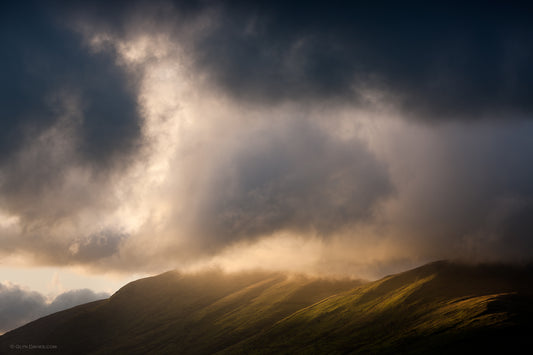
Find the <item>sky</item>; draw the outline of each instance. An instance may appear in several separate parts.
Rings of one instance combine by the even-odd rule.
[[[215,267],[230,271],[257,268],[372,279],[442,258],[478,262],[530,262],[533,255],[533,36],[532,9],[522,4],[497,1],[465,4],[409,2],[288,1],[136,1],[100,2],[25,1],[0,4],[0,37],[3,49],[0,59],[0,332],[58,308],[108,296],[130,280],[172,269],[188,270]]]

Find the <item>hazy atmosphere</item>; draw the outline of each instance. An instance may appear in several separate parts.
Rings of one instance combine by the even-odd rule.
[[[139,1],[86,4],[54,0],[0,6],[0,37],[3,46],[0,83],[0,333],[41,314],[107,296],[136,275],[154,274],[171,269],[194,270],[208,266],[231,270],[258,268],[370,279],[435,260],[528,262],[533,257],[533,52],[531,10],[491,3],[458,7],[397,3],[355,5],[350,2],[220,1]],[[19,300],[31,302],[33,314],[8,313],[19,308],[29,311]],[[89,281],[83,286],[67,281],[73,273]],[[62,287],[52,286],[57,274],[65,273]]]

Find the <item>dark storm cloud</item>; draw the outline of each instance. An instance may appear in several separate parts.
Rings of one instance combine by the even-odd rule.
[[[54,228],[63,223],[76,224],[79,213],[92,209],[101,213],[117,202],[109,191],[114,175],[127,168],[136,157],[142,146],[140,110],[137,101],[137,78],[117,63],[118,57],[113,50],[94,51],[80,34],[74,31],[60,2],[3,3],[0,7],[0,41],[3,53],[0,59],[0,211],[9,215],[17,216],[22,230],[18,238],[3,236],[0,241],[4,250],[33,249],[30,245],[39,245],[44,254],[56,255],[56,250],[67,251],[54,242]],[[94,258],[97,246],[90,243],[79,247],[84,259]],[[71,228],[71,239],[75,239],[87,232],[75,231]],[[110,251],[114,251],[117,246],[106,244]],[[99,250],[105,255],[104,246],[98,244]]]
[[[449,4],[396,2],[356,2],[340,1],[328,2],[282,1],[234,2],[210,3],[204,7],[216,10],[211,23],[191,41],[197,65],[222,87],[242,99],[269,103],[287,100],[320,100],[331,99],[366,104],[366,90],[371,89],[384,93],[408,113],[428,120],[448,118],[475,119],[486,116],[504,118],[530,116],[533,106],[530,94],[533,89],[533,69],[530,63],[533,59],[533,26],[530,19],[533,12],[530,7],[507,3],[489,2],[479,6],[472,4],[453,5]]]
[[[96,293],[88,289],[73,290],[60,294],[54,299],[52,303],[47,304],[44,296],[37,292],[25,290],[15,285],[5,285],[0,282],[0,334],[43,316],[62,310],[92,301],[109,297],[108,293]]]
[[[195,65],[223,89],[241,99],[270,104],[281,101],[302,100],[329,100],[368,104],[367,90],[375,90],[392,100],[408,114],[427,120],[529,117],[533,109],[529,94],[533,88],[533,69],[529,63],[533,60],[533,25],[530,20],[533,10],[531,6],[515,3],[497,2],[456,4],[432,2],[274,1],[153,1],[135,1],[127,7],[114,5],[78,5],[73,12],[95,24],[104,31],[123,36],[130,32],[155,31],[173,31],[174,40],[192,53]]]
[[[370,222],[378,204],[394,192],[386,169],[360,140],[339,141],[333,136],[322,131],[311,123],[296,120],[290,123],[276,124],[246,133],[237,138],[239,142],[232,148],[223,150],[223,156],[217,155],[205,187],[205,195],[194,212],[197,229],[194,234],[205,239],[208,248],[216,249],[242,239],[252,239],[282,231],[317,234],[323,237],[331,237],[334,233],[360,222]]]
[[[96,166],[106,165],[119,157],[124,158],[138,147],[140,135],[140,118],[137,107],[134,81],[115,62],[115,54],[107,52],[92,52],[83,42],[81,36],[66,27],[65,19],[60,17],[58,9],[39,2],[31,2],[18,5],[2,5],[0,37],[4,54],[0,60],[0,126],[0,163],[4,163],[25,145],[64,116],[74,116],[80,121],[76,131],[77,138],[76,153],[82,162]],[[68,99],[73,101],[74,108],[69,107]]]

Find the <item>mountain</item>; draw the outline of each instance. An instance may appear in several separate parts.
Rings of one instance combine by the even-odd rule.
[[[520,353],[527,352],[533,312],[533,268],[503,265],[466,265],[447,262],[437,262],[372,282],[326,279],[262,272],[227,274],[215,271],[190,274],[171,272],[133,282],[123,287],[109,299],[89,303],[47,316],[0,336],[0,353],[19,353],[31,344],[57,346],[56,352],[71,354],[214,354],[334,354],[357,353],[420,353],[485,352]]]

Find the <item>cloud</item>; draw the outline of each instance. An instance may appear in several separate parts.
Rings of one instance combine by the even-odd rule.
[[[128,236],[126,234],[111,230],[105,230],[91,234],[72,243],[69,248],[76,260],[83,262],[90,262],[111,256],[118,252],[121,241],[125,240]]]
[[[5,332],[38,317],[42,315],[45,298],[37,292],[25,291],[16,286],[0,284],[0,332]]]
[[[531,207],[532,188],[529,182],[533,175],[533,171],[527,162],[533,155],[533,146],[528,137],[533,130],[529,121],[509,123],[479,123],[468,125],[453,123],[438,128],[400,123],[391,125],[382,132],[384,147],[377,155],[386,160],[398,193],[395,199],[390,200],[382,215],[389,234],[395,235],[399,242],[409,246],[407,254],[422,255],[429,259],[442,258],[462,258],[468,260],[487,260],[528,261],[531,257],[531,225],[525,217]]]
[[[2,111],[0,115],[0,193],[3,207],[25,219],[45,224],[92,204],[101,205],[101,201],[95,203],[95,185],[107,185],[113,170],[119,166],[126,169],[141,145],[141,117],[138,110],[135,79],[119,66],[114,52],[93,52],[79,35],[65,26],[52,8],[41,8],[40,4],[32,3],[35,8],[28,12],[24,6],[8,5],[3,8],[0,34],[2,42],[9,50],[9,55],[2,59],[1,67],[0,104]],[[50,195],[55,195],[55,209],[50,206]],[[70,200],[67,205],[66,194]]]
[[[110,294],[102,293],[95,293],[88,289],[72,290],[58,295],[51,303],[47,303],[45,297],[37,292],[24,289],[17,285],[0,283],[0,333],[3,333],[36,319],[43,316],[81,304],[104,298],[108,298]]]
[[[358,4],[342,1],[336,3],[263,1],[253,3],[227,2],[207,3],[183,10],[178,1],[174,10],[158,17],[160,27],[174,30],[173,36],[193,53],[196,68],[225,91],[239,99],[269,105],[290,100],[347,102],[360,105],[372,104],[368,97],[368,89],[391,101],[408,115],[429,121],[451,119],[474,120],[486,117],[491,118],[530,117],[533,108],[529,99],[533,74],[529,64],[533,51],[531,39],[533,28],[529,20],[532,9],[528,6],[488,4],[481,10],[476,6],[462,5],[458,7],[434,4]]]
[[[1,98],[2,102],[2,129],[0,157],[4,160],[66,115],[75,123],[76,156],[82,163],[104,165],[118,157],[123,158],[138,147],[140,135],[140,117],[137,106],[135,82],[131,75],[127,76],[123,68],[117,65],[114,53],[90,51],[80,36],[60,22],[56,13],[38,7],[29,13],[24,7],[10,6],[4,9],[1,34],[3,43],[10,48],[10,55],[2,60]]]
[[[3,255],[21,259],[30,264],[78,265],[95,270],[109,269],[155,271],[217,260],[221,263],[251,265],[255,260],[238,254],[249,252],[265,260],[306,250],[301,263],[284,263],[289,268],[343,272],[347,270],[392,270],[393,266],[444,258],[479,260],[527,260],[533,256],[529,215],[533,205],[533,172],[529,167],[533,154],[530,95],[533,72],[529,64],[533,51],[528,7],[486,5],[484,9],[395,5],[384,6],[340,3],[223,2],[133,1],[127,7],[97,3],[59,4],[26,16],[22,8],[7,7],[0,35],[13,49],[3,64],[0,145],[0,244]]]
[[[32,253],[41,248],[46,259],[68,260],[68,247],[77,240],[84,239],[79,255],[84,260],[101,258],[113,252],[116,243],[104,243],[110,251],[100,245],[100,256],[92,240],[103,240],[97,234],[121,228],[105,226],[105,218],[119,203],[116,194],[117,171],[127,171],[141,153],[144,142],[141,132],[141,115],[138,103],[136,77],[119,64],[115,51],[94,51],[80,34],[73,30],[61,15],[62,11],[58,3],[47,5],[31,2],[29,6],[10,4],[2,5],[0,39],[10,53],[1,60],[0,83],[0,202],[2,213],[17,221],[18,229],[14,226],[4,233],[0,242],[7,251],[19,250]]]
[[[338,141],[309,122],[293,121],[277,125],[273,123],[250,132],[241,132],[237,142],[214,157],[204,186],[199,187],[204,192],[193,210],[195,227],[193,234],[206,239],[206,248],[229,244],[240,239],[252,240],[262,236],[268,236],[282,230],[321,235],[326,238],[338,231],[362,221],[367,222],[372,219],[374,211],[380,201],[390,196],[393,190],[386,170],[359,140]]]
[[[53,313],[79,305],[94,301],[96,300],[108,298],[110,295],[107,293],[95,293],[94,291],[87,289],[80,289],[76,290],[71,290],[63,293],[57,296],[47,307],[46,313]]]

